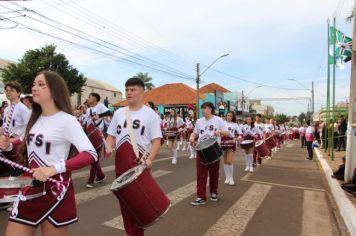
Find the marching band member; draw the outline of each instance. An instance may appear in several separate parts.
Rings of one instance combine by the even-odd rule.
[[[256,134],[258,134],[257,128],[254,125],[253,119],[250,117],[248,117],[247,116],[245,125],[243,126],[243,130],[242,130],[244,138],[244,140],[253,140],[256,138]],[[245,158],[246,166],[245,171],[253,172],[253,154],[255,147],[254,149],[254,146],[248,149],[245,149]]]
[[[177,115],[177,111],[174,109],[172,109],[168,123],[168,130],[170,130],[176,132],[177,132],[177,135],[173,137],[168,137],[168,148],[171,150],[172,154],[172,164],[177,164],[177,139],[178,133],[182,128],[184,125],[183,119]]]
[[[183,145],[182,150],[183,151],[187,150],[186,149],[186,142],[185,138],[186,130],[186,120],[183,110],[181,110],[178,116],[183,120],[183,123],[181,127],[180,128],[181,131],[179,133],[179,137],[178,135],[179,141],[177,143],[177,150],[179,150],[181,145],[182,147]]]
[[[186,134],[186,138],[189,142],[189,138],[192,133],[193,133],[195,124],[195,117],[194,113],[190,114],[186,122],[186,127],[187,129]],[[188,142],[188,146],[187,150],[189,150],[190,154],[189,159],[193,159],[196,158],[196,153],[195,148],[190,144],[192,143]]]
[[[99,104],[100,99],[100,95],[96,93],[90,93],[87,101],[88,101],[89,108],[87,109],[86,116],[86,126],[87,128],[90,124],[94,124],[98,130],[99,128],[100,132],[104,132],[104,124],[103,117],[108,116],[109,116],[111,112],[109,110],[104,104],[100,103]],[[90,172],[89,177],[87,181],[86,187],[88,188],[92,188],[94,187],[94,183],[99,183],[105,180],[105,175],[103,172],[99,162],[100,158],[100,154],[102,147],[101,145],[96,151],[97,151],[98,155],[98,161],[91,164]]]
[[[34,80],[32,88],[32,93],[34,101],[32,113],[26,129],[24,138],[28,155],[27,159],[29,167],[33,170],[32,176],[37,180],[45,182],[41,184],[45,189],[47,194],[29,201],[18,201],[14,203],[14,209],[9,219],[5,234],[6,236],[19,235],[34,235],[36,229],[40,224],[43,235],[68,235],[68,225],[77,221],[74,191],[73,185],[70,179],[70,175],[71,171],[79,169],[91,163],[97,159],[97,155],[92,145],[83,131],[80,125],[72,114],[72,108],[70,102],[69,91],[63,78],[56,73],[48,71],[44,71],[39,73]],[[61,198],[52,195],[52,191],[57,185],[47,181],[49,177],[61,181],[66,188],[62,188]],[[0,140],[0,149],[11,152],[13,145],[8,138],[2,136]],[[73,157],[69,158],[71,146],[73,144],[79,153]]]
[[[234,154],[236,151],[236,139],[234,139],[238,136],[242,136],[242,133],[236,122],[236,118],[234,112],[230,111],[226,113],[226,119],[225,124],[228,129],[230,136],[227,141],[230,142],[235,142],[229,147],[223,147],[223,140],[222,143],[223,156],[224,164],[224,168],[226,179],[224,183],[230,185],[234,185],[233,172],[233,158]]]
[[[115,111],[112,121],[108,129],[107,145],[111,148],[115,147],[116,152],[115,167],[116,177],[118,177],[125,172],[137,165],[136,158],[133,148],[131,135],[127,127],[126,114],[128,108],[131,114],[133,135],[136,139],[140,158],[143,155],[147,148],[151,145],[148,156],[145,162],[149,170],[152,166],[152,163],[160,149],[162,135],[160,127],[160,118],[155,111],[144,105],[142,98],[145,90],[145,86],[141,79],[131,78],[125,82],[126,92],[126,96],[128,103],[128,107],[121,108]],[[119,199],[120,206],[124,224],[125,230],[128,235],[133,235],[137,236],[144,235],[144,229],[140,228],[124,202]],[[111,153],[107,153],[106,156],[110,156]]]
[[[304,148],[306,146],[306,142],[305,137],[306,127],[307,127],[305,123],[299,128],[300,139],[301,141],[301,148]]]
[[[24,104],[20,102],[20,96],[22,91],[21,86],[18,82],[10,82],[5,85],[5,90],[7,98],[10,100],[10,105],[6,107],[4,111],[4,115],[3,124],[6,125],[7,120],[10,114],[11,106],[11,104],[15,104],[14,111],[13,109],[12,119],[9,128],[8,132],[9,132],[11,138],[19,137],[23,136],[25,132],[26,126],[29,120],[31,115],[31,111]]]
[[[256,114],[255,119],[256,119],[254,125],[256,128],[256,133],[257,131],[256,138],[257,136],[256,140],[260,140],[263,139],[265,130],[265,124],[261,122],[262,115],[260,114]],[[257,152],[258,151],[254,150],[253,155],[253,163],[255,166],[258,162],[258,164],[262,164],[262,160],[260,156]]]
[[[214,115],[214,105],[210,102],[204,102],[201,106],[204,117],[197,120],[196,125],[193,132],[190,137],[190,142],[195,144],[195,139],[199,134],[198,143],[205,139],[223,135],[224,136],[228,136],[230,135],[225,123],[220,117]],[[217,161],[211,164],[207,165],[203,165],[200,160],[199,154],[197,154],[196,162],[197,174],[197,199],[190,203],[195,206],[206,204],[206,185],[208,176],[209,174],[209,185],[211,196],[212,201],[218,201],[218,189],[219,167],[220,161]]]

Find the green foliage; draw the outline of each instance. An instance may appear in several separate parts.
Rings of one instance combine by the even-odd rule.
[[[279,122],[280,123],[290,122],[289,121],[289,117],[286,115],[282,113],[281,114],[277,114],[272,118],[275,120]]]
[[[55,71],[61,75],[65,80],[71,94],[81,92],[81,87],[85,84],[86,80],[83,74],[81,73],[71,65],[69,63],[64,54],[58,53],[55,52],[57,46],[53,45],[46,45],[38,49],[28,50],[24,55],[18,64],[11,64],[5,68],[0,71],[4,79],[3,82],[6,83],[12,81],[18,81],[22,86],[25,93],[31,93],[31,89],[33,81],[37,74],[41,71],[46,70],[50,70]]]
[[[154,88],[155,87],[153,83],[150,81],[152,81],[152,77],[149,76],[148,73],[144,73],[140,72],[138,73],[134,76],[134,77],[139,79],[143,81],[145,85],[146,90],[150,90]]]

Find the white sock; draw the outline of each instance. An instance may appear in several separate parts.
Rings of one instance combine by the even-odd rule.
[[[246,167],[249,167],[249,154],[246,154],[245,157]]]
[[[249,154],[249,166],[252,167],[253,165],[253,154]]]
[[[229,165],[228,166],[229,170],[230,178],[233,179],[233,164]]]
[[[177,158],[177,149],[173,149],[172,152],[173,158]]]
[[[228,167],[225,163],[224,166],[224,170],[226,178],[227,180],[229,178]]]
[[[191,156],[195,156],[195,152],[194,148],[190,145],[189,144],[189,148]]]

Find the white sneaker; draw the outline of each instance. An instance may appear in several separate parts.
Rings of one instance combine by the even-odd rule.
[[[172,164],[175,164],[173,165],[177,164],[177,158],[173,158],[172,160]]]
[[[228,178],[227,177],[224,183],[227,184],[230,182],[230,179]]]
[[[194,155],[190,155],[189,158],[190,159],[194,159],[195,158]]]
[[[183,146],[182,151],[186,151],[187,150],[185,146],[184,148]]]
[[[245,172],[249,171],[249,167],[246,167],[244,171],[247,171]]]
[[[268,160],[272,159],[269,155],[267,158]]]
[[[235,185],[233,178],[229,178],[231,179],[229,180],[228,185],[232,186]]]
[[[253,166],[249,167],[249,172],[252,173],[253,171],[253,167],[251,167]]]

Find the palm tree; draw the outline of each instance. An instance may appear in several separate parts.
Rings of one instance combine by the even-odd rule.
[[[152,77],[149,76],[148,73],[144,73],[141,72],[137,73],[134,77],[139,79],[143,81],[145,85],[145,87],[148,91],[149,90],[153,89],[155,87],[153,83],[150,81],[152,81]]]

